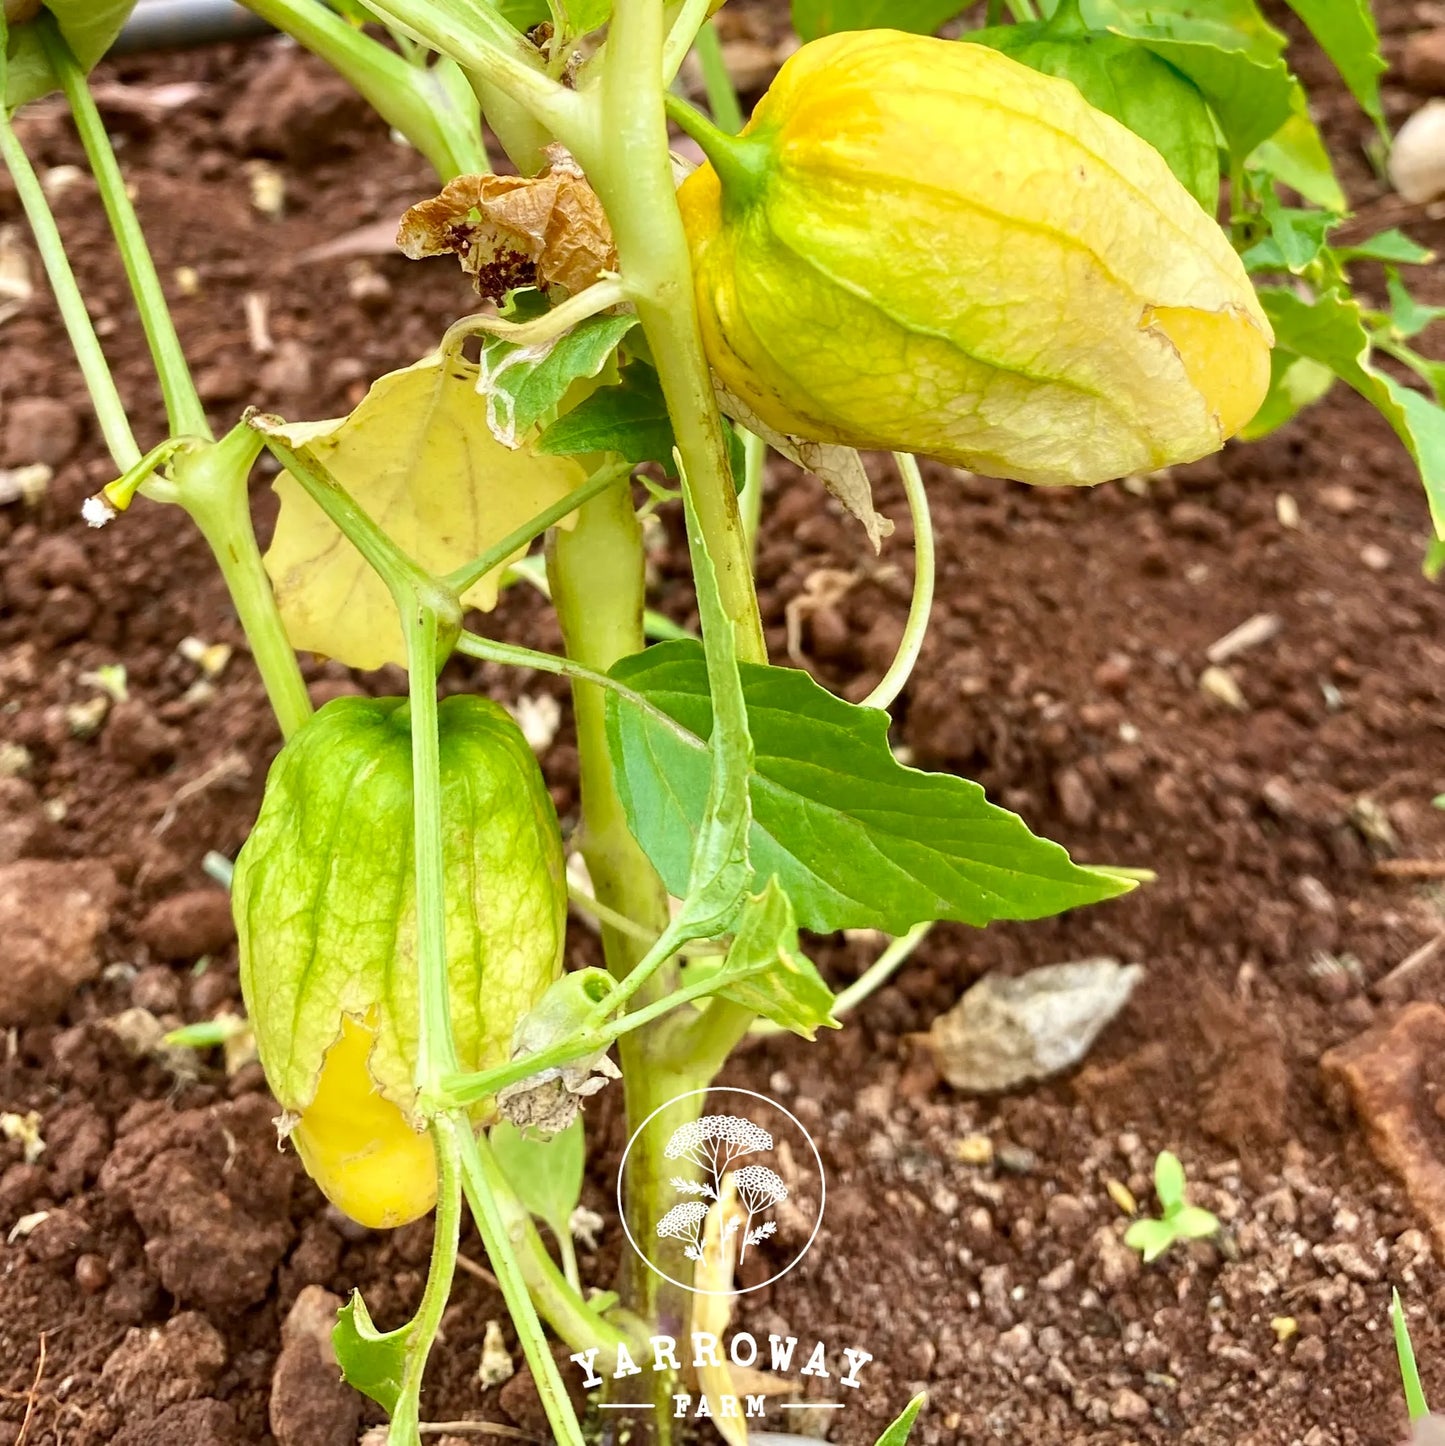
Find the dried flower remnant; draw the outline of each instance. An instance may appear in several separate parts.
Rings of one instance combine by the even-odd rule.
[[[411,259],[454,253],[484,298],[499,302],[509,290],[535,285],[552,299],[581,292],[618,266],[611,231],[600,201],[565,148],[554,144],[546,149],[551,167],[540,177],[469,175],[455,178],[433,199],[416,204],[402,216],[396,244]]]

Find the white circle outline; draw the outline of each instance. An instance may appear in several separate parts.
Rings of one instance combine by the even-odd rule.
[[[806,1255],[814,1243],[822,1222],[826,1201],[826,1178],[820,1154],[811,1134],[791,1112],[775,1100],[758,1092],[732,1086],[710,1086],[680,1094],[670,1099],[653,1111],[632,1134],[619,1164],[617,1194],[619,1214],[627,1240],[634,1252],[653,1273],[692,1294],[708,1297],[733,1297],[746,1294],[772,1284],[790,1272]],[[638,1245],[630,1230],[623,1198],[626,1165],[633,1145],[658,1115],[682,1100],[713,1093],[743,1095],[760,1100],[786,1116],[803,1136],[812,1152],[818,1174],[820,1197],[814,1227],[806,1243],[790,1263],[773,1276],[755,1286],[725,1291],[700,1290],[669,1275],[654,1264]]]

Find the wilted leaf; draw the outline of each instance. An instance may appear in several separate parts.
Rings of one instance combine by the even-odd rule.
[[[585,472],[570,459],[537,457],[527,448],[513,450],[496,441],[487,424],[487,400],[476,393],[477,367],[461,359],[430,359],[380,378],[350,417],[331,421],[268,427],[290,447],[322,464],[399,547],[430,572],[446,573],[474,558],[585,481]],[[274,538],[265,560],[291,643],[363,669],[406,660],[402,633],[388,589],[294,478],[284,472],[274,484],[282,503]],[[480,608],[493,607],[504,562],[467,591],[462,602]]]
[[[892,534],[895,525],[873,507],[870,481],[856,450],[839,444],[818,442],[777,432],[761,420],[746,403],[721,386],[714,377],[720,409],[787,459],[818,478],[825,486],[863,526],[875,553],[880,549],[882,539]]]
[[[598,280],[601,272],[617,270],[617,258],[609,225],[599,200],[564,147],[547,147],[551,168],[541,176],[467,175],[452,180],[437,197],[410,207],[401,220],[396,243],[412,259],[454,253],[482,296],[499,302],[508,291],[534,285],[550,295],[581,292]]]

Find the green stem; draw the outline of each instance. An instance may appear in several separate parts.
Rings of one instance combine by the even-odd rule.
[[[862,701],[861,706],[887,710],[905,687],[920,655],[928,627],[935,589],[935,539],[926,492],[916,458],[907,453],[894,453],[900,471],[914,529],[915,573],[912,597],[903,635],[893,662],[877,685]]]
[[[645,696],[604,674],[567,658],[483,638],[464,629],[458,636],[456,650],[466,656],[510,666],[526,667],[613,692],[669,730],[681,740],[691,744],[697,741],[695,736]],[[649,940],[656,938],[655,933],[647,936]]]
[[[449,86],[437,69],[414,65],[346,22],[320,0],[242,0],[246,7],[326,61],[356,89],[380,116],[426,158],[443,182],[463,173],[484,173],[490,169],[474,99],[465,91],[470,107],[462,103],[465,88]]]
[[[88,312],[42,186],[16,134],[4,105],[0,105],[0,157],[10,174],[23,207],[85,383],[105,442],[117,471],[125,474],[142,456]]]
[[[760,526],[768,444],[764,439],[744,430],[744,482],[739,498],[740,509],[749,560],[755,563],[757,540]]]
[[[284,738],[290,738],[310,717],[313,710],[297,660],[286,634],[255,537],[250,514],[247,478],[263,443],[244,423],[215,443],[175,459],[171,474],[177,500],[199,528],[217,560]]]
[[[706,977],[684,985],[628,1014],[607,1022],[590,1025],[564,1040],[548,1048],[481,1072],[459,1072],[447,1076],[440,1082],[448,1105],[472,1105],[536,1074],[598,1053],[620,1039],[655,1022],[679,1007],[715,993],[718,985],[713,977]],[[604,1003],[610,1009],[614,1000],[610,995]]]
[[[420,1446],[420,1397],[425,1368],[451,1292],[459,1246],[461,1211],[460,1155],[457,1123],[445,1115],[432,1121],[431,1131],[437,1159],[438,1192],[431,1260],[422,1301],[409,1326],[400,1395],[389,1425],[388,1440],[391,1446]]]
[[[450,56],[468,73],[474,87],[493,87],[515,102],[576,152],[587,134],[589,115],[580,95],[563,87],[543,72],[540,54],[489,5],[466,0],[368,0],[369,8],[384,21],[395,24],[441,54]]]
[[[555,341],[579,323],[605,310],[624,304],[629,299],[626,289],[619,280],[603,280],[597,282],[530,322],[516,323],[485,313],[464,317],[453,323],[444,334],[439,350],[444,356],[456,353],[468,338],[480,334],[490,335],[517,346],[541,346]]]
[[[69,104],[132,291],[159,380],[172,436],[212,436],[203,406],[196,391],[145,236],[85,76],[53,18],[46,13],[37,19],[42,45]]]
[[[415,844],[416,943],[419,1001],[419,1026],[415,1082],[423,1105],[435,1092],[441,1078],[457,1070],[458,1062],[451,1024],[448,980],[438,708],[436,682],[440,667],[438,640],[440,621],[438,610],[428,598],[399,591],[396,598],[406,638],[409,686]]]
[[[667,30],[662,55],[662,77],[664,86],[671,86],[697,37],[706,23],[710,0],[683,0],[671,25]]]
[[[593,497],[630,475],[632,465],[624,462],[614,466],[604,467],[591,475],[586,482],[520,526],[473,561],[449,574],[443,581],[460,596],[487,574],[552,526],[562,520]]]
[[[676,199],[661,84],[663,17],[656,0],[615,0],[600,95],[601,124],[578,153],[611,221],[622,275],[637,308],[660,379],[684,467],[694,489],[699,521],[716,570],[725,610],[734,628],[740,660],[766,662],[766,652],[746,542],[709,368],[705,357],[693,294],[691,263]]]
[[[467,1127],[460,1131],[461,1163],[465,1192],[534,1379],[534,1383],[558,1446],[584,1446],[582,1434],[509,1239],[507,1223],[498,1203],[498,1193],[505,1188],[504,1178],[487,1141],[474,1137]]]
[[[725,61],[715,21],[709,19],[697,34],[695,48],[701,67],[708,104],[714,122],[721,130],[735,134],[743,129],[744,118],[735,87]]]

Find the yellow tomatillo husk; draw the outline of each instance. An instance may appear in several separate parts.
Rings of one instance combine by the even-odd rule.
[[[410,724],[405,699],[341,698],[325,706],[290,740],[273,765],[257,823],[237,860],[232,894],[240,944],[242,989],[264,1071],[307,1169],[333,1203],[366,1225],[393,1227],[427,1212],[436,1196],[433,1149],[416,1106],[415,1076],[419,1017]],[[483,1070],[508,1060],[515,1029],[561,972],[566,909],[563,849],[553,806],[531,748],[506,711],[482,697],[456,696],[439,707],[447,971],[452,1032],[462,1069]]]
[[[1194,459],[1217,449],[1251,418],[1267,391],[1272,333],[1241,263],[1223,233],[1144,140],[1085,101],[1076,87],[982,47],[885,30],[836,34],[805,45],[785,63],[741,137],[700,136],[710,161],[683,183],[679,200],[693,255],[705,347],[717,378],[773,429],[809,439],[926,454],[996,476],[1043,484],[1086,484]]]

